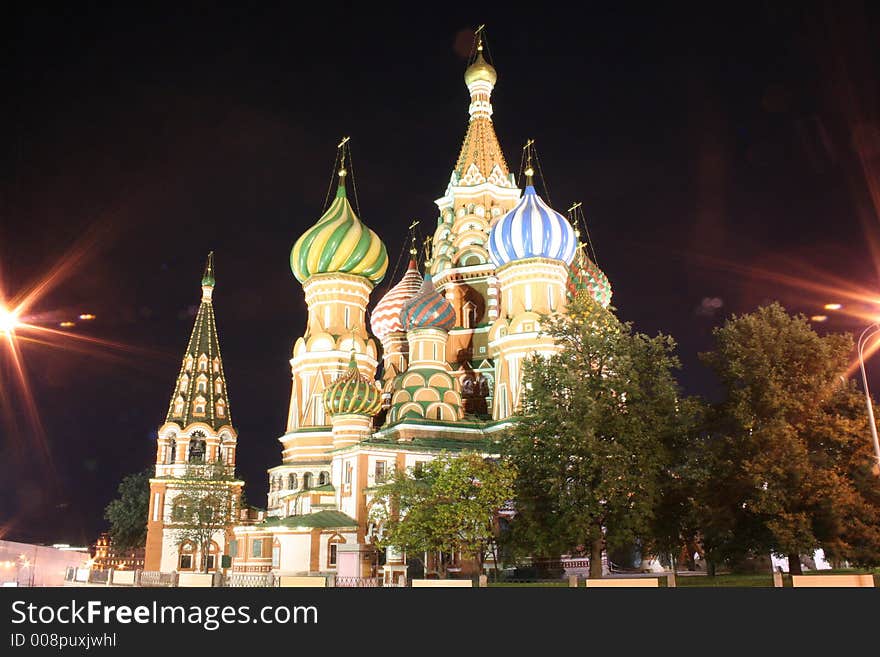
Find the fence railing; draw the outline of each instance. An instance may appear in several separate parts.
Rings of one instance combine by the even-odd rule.
[[[99,584],[105,584],[108,582],[109,574],[109,570],[90,570],[88,577],[88,583]]]
[[[225,576],[222,581],[222,586],[229,587],[273,587],[277,586],[277,579],[272,572],[267,573],[236,573]]]
[[[178,577],[178,573],[174,572],[167,573],[156,571],[141,571],[139,583],[143,587],[172,587],[177,585]]]
[[[354,588],[375,588],[383,586],[381,578],[376,577],[371,577],[367,578],[359,577],[335,577],[335,587]]]

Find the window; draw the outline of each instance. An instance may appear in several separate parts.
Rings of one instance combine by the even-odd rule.
[[[344,310],[344,324],[345,328],[349,328],[350,326],[350,308],[346,307]]]
[[[319,478],[318,483],[320,487],[329,483],[329,475],[330,474],[325,471],[319,474]]]
[[[238,540],[234,539],[229,541],[228,552],[229,556],[234,558],[238,556]]]
[[[216,413],[217,417],[221,418],[225,418],[226,413],[225,410],[225,405],[222,399],[216,403]]]
[[[477,314],[476,307],[472,302],[468,301],[463,307],[463,327],[471,329],[476,328],[477,322]]]
[[[263,556],[263,539],[255,539],[252,543],[252,557],[256,557],[258,558]]]
[[[183,414],[183,410],[185,402],[182,396],[178,396],[175,401],[174,408],[174,415],[179,417]]]
[[[186,509],[182,502],[175,502],[172,508],[171,519],[175,522],[179,522],[184,520],[186,515]]]
[[[294,472],[288,475],[288,489],[292,490],[296,490],[298,485],[297,476]]]
[[[346,484],[350,484],[351,482],[352,471],[352,467],[350,463],[346,463],[345,470],[345,480],[344,480]]]
[[[192,555],[188,554],[180,554],[180,564],[179,566],[180,570],[187,570],[192,569],[193,566]]]
[[[181,377],[180,381],[179,390],[180,392],[184,392],[187,390],[189,382],[189,377],[185,374]]]
[[[376,483],[381,483],[385,481],[386,475],[386,461],[377,461],[375,465],[375,479]]]
[[[313,478],[311,473],[305,473],[303,476],[303,489],[306,490],[311,489],[312,487]]]
[[[207,371],[208,367],[208,360],[206,355],[202,354],[199,358],[198,365],[198,370],[202,372]]]
[[[206,566],[207,570],[213,570],[215,567],[215,556],[214,554],[210,554],[208,555],[207,556],[207,562]]]
[[[176,442],[174,438],[171,438],[167,447],[166,448],[166,453],[165,464],[173,464],[176,459]]]
[[[215,357],[213,361],[213,370],[216,374],[220,372],[220,361],[219,357]]]
[[[193,357],[190,355],[188,355],[185,360],[184,363],[184,369],[188,372],[192,370],[193,362]]]
[[[197,380],[197,392],[203,393],[207,393],[207,377],[200,375]]]
[[[219,377],[215,379],[214,386],[214,390],[216,394],[221,394],[223,390],[223,385],[222,381]]]
[[[337,543],[330,543],[329,545],[328,566],[335,567],[337,563]]]
[[[424,461],[416,461],[414,465],[414,475],[419,476],[423,473],[426,462]]]
[[[442,407],[438,406],[436,409],[436,419],[441,420],[443,419]]]
[[[193,401],[193,414],[197,416],[204,416],[206,412],[206,401],[203,397],[199,396]]]

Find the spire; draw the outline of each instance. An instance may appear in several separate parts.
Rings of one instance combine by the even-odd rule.
[[[175,422],[183,429],[195,422],[202,422],[217,430],[224,425],[232,425],[226,381],[221,358],[212,301],[212,295],[215,284],[213,260],[213,252],[210,252],[201,282],[203,293],[202,300],[196,315],[191,335],[181,365],[165,422]]]
[[[345,167],[345,146],[350,139],[350,137],[346,136],[340,142],[337,147],[339,154],[339,164],[340,168],[337,172],[339,180],[337,189],[336,198],[346,198],[346,187],[345,183],[348,172]]]
[[[202,301],[210,302],[212,297],[213,291],[215,284],[213,260],[213,251],[209,253],[201,283],[203,291]]]
[[[483,55],[483,25],[475,31],[476,46],[476,57],[465,71],[465,81],[470,94],[471,101],[469,107],[470,119],[467,132],[455,168],[460,184],[469,185],[479,184],[488,180],[509,187],[513,185],[508,181],[509,171],[498,141],[491,118],[493,111],[491,103],[491,94],[497,79],[497,73],[494,67],[486,61]],[[476,168],[478,175],[472,170],[472,166]]]
[[[534,192],[533,182],[534,170],[532,163],[532,152],[534,143],[534,139],[528,139],[523,149],[526,151],[526,167],[524,171],[526,178],[526,188],[531,187]]]

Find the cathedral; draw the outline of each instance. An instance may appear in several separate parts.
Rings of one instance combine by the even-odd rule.
[[[224,568],[234,573],[327,574],[356,559],[359,577],[379,575],[373,544],[383,529],[370,523],[372,492],[396,469],[417,469],[443,452],[470,450],[489,455],[492,438],[514,420],[522,390],[521,364],[532,354],[551,355],[558,347],[540,330],[541,315],[563,312],[572,294],[584,292],[607,308],[612,294],[608,280],[590,258],[572,221],[549,206],[534,189],[531,159],[526,164],[523,190],[507,165],[494,128],[491,95],[498,77],[479,40],[464,77],[470,99],[468,128],[445,190],[437,201],[437,225],[421,254],[412,243],[407,269],[367,315],[372,293],[388,273],[389,257],[382,239],[359,219],[347,196],[345,148],[341,143],[336,195],[317,222],[294,242],[290,257],[291,271],[303,290],[309,314],[303,335],[295,339],[290,360],[291,392],[285,433],[280,436],[280,463],[268,469],[267,511],[254,518],[235,508],[235,525],[217,530],[208,548],[178,540],[174,499],[184,487],[190,463],[223,463],[228,474],[213,484],[237,495],[245,483],[234,478],[237,436],[232,420],[213,309],[214,273],[211,256],[202,279],[202,300],[170,401],[165,423],[158,430],[156,470],[151,486],[145,570],[174,571]],[[406,572],[406,555],[387,549],[381,566],[384,575]]]

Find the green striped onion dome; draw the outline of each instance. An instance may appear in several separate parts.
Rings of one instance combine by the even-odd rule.
[[[388,265],[387,249],[378,236],[359,220],[347,199],[344,185],[340,183],[335,199],[316,224],[298,239],[291,252],[291,269],[299,282],[303,283],[315,274],[340,272],[365,277],[375,285],[383,279]]]
[[[357,368],[354,353],[352,353],[348,370],[323,392],[323,402],[325,410],[329,415],[346,414],[353,414],[373,416],[381,409],[381,398],[380,391],[372,381],[360,374]]]

